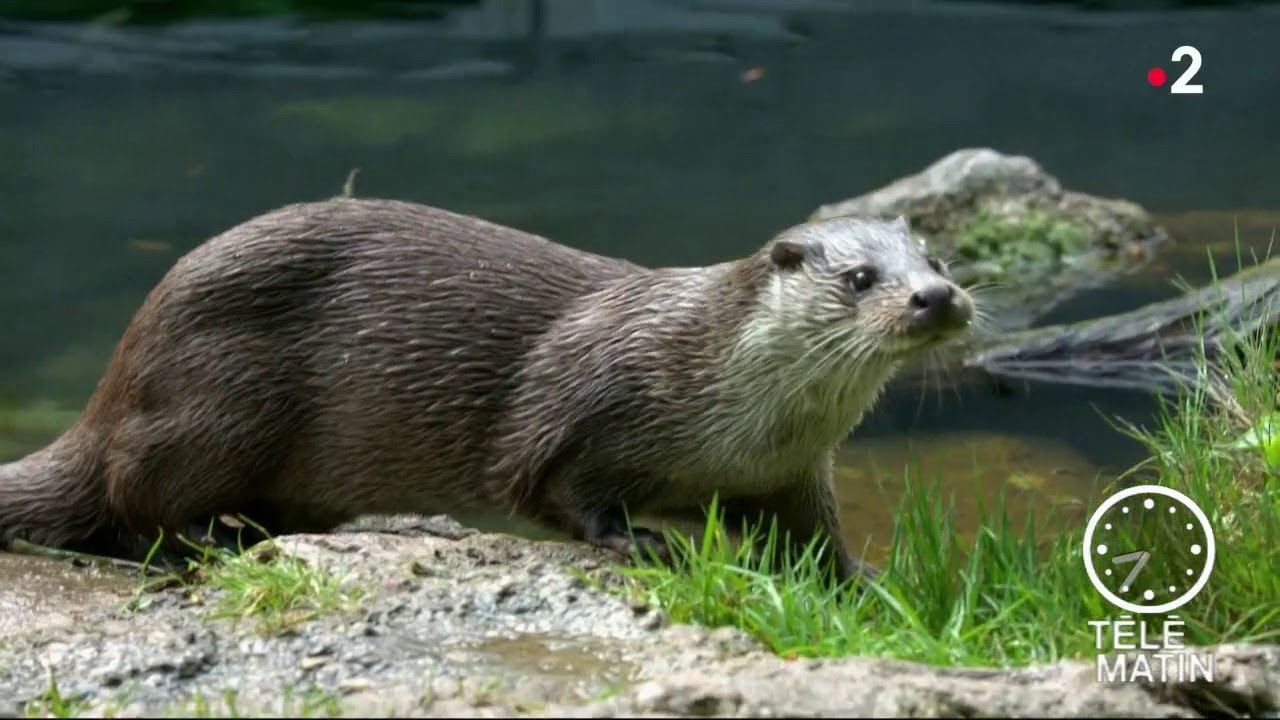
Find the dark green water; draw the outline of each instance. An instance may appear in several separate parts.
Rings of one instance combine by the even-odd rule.
[[[538,33],[530,33],[526,2],[480,2],[430,23],[367,22],[309,26],[271,20],[145,28],[0,23],[0,408],[0,456],[12,457],[51,438],[82,407],[131,313],[177,257],[210,235],[280,204],[337,194],[350,168],[361,167],[356,194],[410,199],[478,215],[588,249],[651,264],[700,264],[747,252],[826,202],[859,194],[917,170],[958,147],[981,145],[1034,157],[1072,189],[1135,200],[1165,218],[1181,245],[1158,273],[1072,301],[1049,319],[1066,320],[1117,311],[1172,294],[1170,270],[1205,278],[1204,247],[1230,240],[1238,218],[1244,244],[1265,250],[1280,206],[1275,179],[1280,150],[1280,62],[1274,52],[1280,13],[1251,10],[1139,14],[993,8],[972,4],[777,2],[578,2],[549,3]],[[848,459],[854,474],[842,489],[850,517],[884,517],[887,506],[871,479],[892,487],[911,452],[959,483],[974,476],[973,459],[994,472],[986,488],[1030,472],[1028,507],[1059,497],[1080,499],[1137,457],[1137,448],[1100,425],[1100,413],[1140,418],[1152,408],[1149,399],[1134,393],[1035,386],[1005,398],[974,387],[957,393],[904,387],[892,393],[860,430]],[[1200,48],[1205,94],[1177,96],[1146,84],[1146,70],[1157,64],[1178,75],[1169,55],[1184,43]]]

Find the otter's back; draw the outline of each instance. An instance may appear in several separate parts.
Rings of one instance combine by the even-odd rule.
[[[421,492],[440,500],[473,496],[495,417],[503,408],[521,358],[570,301],[614,279],[643,269],[623,261],[581,252],[511,228],[417,204],[395,201],[339,199],[284,207],[251,220],[212,239],[183,258],[152,293],[122,343],[121,370],[143,407],[175,397],[191,404],[183,411],[218,413],[223,406],[255,406],[260,425],[242,422],[246,410],[212,425],[244,436],[246,447],[271,437],[276,450],[263,455],[287,457],[272,474],[287,478],[291,496],[304,481],[321,493],[351,493],[369,502],[402,497],[406,506],[423,505],[409,496]]]

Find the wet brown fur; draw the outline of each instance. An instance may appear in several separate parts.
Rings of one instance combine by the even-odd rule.
[[[361,514],[500,509],[538,519],[595,543],[610,536],[622,510],[682,511],[700,507],[716,490],[735,517],[774,514],[800,541],[819,533],[834,540],[843,575],[853,567],[841,544],[830,478],[832,451],[866,408],[858,408],[840,432],[801,433],[808,405],[779,404],[780,420],[759,416],[746,428],[736,414],[755,400],[738,396],[724,372],[775,268],[766,248],[734,262],[704,268],[654,269],[569,248],[476,218],[400,201],[336,199],[282,207],[217,235],[182,258],[149,295],[124,333],[92,398],[75,425],[48,447],[0,468],[0,538],[24,537],[37,543],[117,554],[163,529],[170,535],[220,513],[243,512],[275,532],[320,531]],[[893,368],[886,365],[864,379],[872,399]]]

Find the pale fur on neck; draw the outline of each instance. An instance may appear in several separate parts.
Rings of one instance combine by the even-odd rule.
[[[810,338],[819,329],[802,312],[812,306],[810,297],[800,297],[807,282],[809,294],[821,280],[801,270],[784,275],[770,273],[757,291],[755,308],[742,325],[736,341],[729,347],[714,389],[717,400],[703,420],[709,442],[702,454],[705,462],[733,468],[744,475],[743,481],[770,482],[778,472],[800,472],[828,459],[830,452],[847,436],[877,399],[898,362],[878,353],[870,353],[859,366],[851,364],[847,356],[819,373],[817,364],[840,344],[838,340],[823,348],[814,348]]]

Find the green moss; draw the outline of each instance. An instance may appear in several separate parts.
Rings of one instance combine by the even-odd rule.
[[[448,109],[439,102],[411,98],[354,96],[295,102],[283,106],[275,111],[276,117],[313,127],[335,139],[353,141],[372,147],[389,146],[418,135],[439,131]]]
[[[668,108],[649,106],[616,118],[610,108],[590,99],[568,96],[552,87],[532,86],[512,89],[474,88],[448,102],[387,96],[352,96],[293,102],[274,110],[274,116],[294,126],[317,131],[328,142],[352,142],[371,147],[385,147],[427,136],[448,147],[453,154],[468,157],[485,157],[526,150],[537,146],[599,135],[619,123],[637,131],[653,133],[672,126],[675,116]]]
[[[495,156],[540,145],[598,133],[605,129],[607,118],[599,108],[582,106],[567,108],[554,98],[541,99],[534,95],[523,102],[499,102],[492,112],[485,110],[472,113],[465,124],[459,128],[453,139],[453,146],[459,154],[472,157]]]
[[[47,400],[20,406],[7,406],[0,404],[0,462],[16,459],[49,443],[73,424],[80,414],[80,409],[66,409]]]
[[[985,210],[980,211],[961,227],[952,246],[958,255],[972,262],[994,262],[1002,268],[1030,265],[1044,267],[1057,265],[1063,258],[1077,254],[1086,248],[1089,237],[1089,230],[1079,223],[1043,210],[1035,209],[1018,218],[998,216]]]
[[[50,402],[43,401],[20,407],[0,407],[0,435],[11,436],[54,436],[62,432],[70,426],[78,416],[80,411],[62,408]]]

